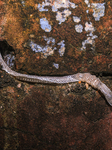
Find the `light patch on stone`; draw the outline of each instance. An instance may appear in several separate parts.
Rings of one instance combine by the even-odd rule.
[[[53,66],[57,69],[59,69],[59,64],[55,63],[53,63]]]
[[[74,4],[76,3],[73,3],[68,0],[57,0],[53,2],[55,3],[52,4],[52,10],[53,12],[57,12],[59,10],[57,9],[64,8],[69,8],[70,7],[74,9],[78,6]]]
[[[21,3],[24,8],[25,6],[25,1],[21,0]]]
[[[42,4],[39,3],[37,7],[39,10],[40,11],[47,11],[49,10],[43,7],[50,6],[52,7],[52,11],[55,12],[59,11],[57,10],[61,8],[65,8],[65,9],[70,7],[71,8],[75,9],[75,8],[78,6],[74,4],[76,3],[73,3],[68,0],[45,0],[45,2],[42,2]]]
[[[87,37],[87,39],[83,41],[82,40],[82,45],[81,50],[85,50],[86,48],[86,44],[88,44],[92,45],[92,49],[95,49],[95,40],[93,40],[99,36],[93,35],[93,33],[95,30],[95,29],[92,24],[90,21],[90,23],[86,22],[85,25],[85,31],[88,32]]]
[[[51,26],[46,18],[41,18],[40,21],[41,28],[46,32],[50,32],[52,29],[52,27]]]
[[[86,48],[86,44],[91,44],[94,48],[95,46],[95,41],[91,39],[93,38],[89,37],[87,39],[82,42],[82,46],[81,50],[85,50]]]
[[[44,46],[37,44],[32,41],[31,40],[29,44],[32,50],[38,53],[40,52],[42,54],[42,58],[48,58],[46,57],[54,54],[54,50],[58,49],[55,47],[53,48],[54,43],[55,45],[55,39],[51,38],[53,37],[46,38],[48,37],[44,36],[43,37],[46,42],[46,46]],[[51,45],[52,46],[49,45],[50,43]]]
[[[90,23],[86,22],[85,25],[85,31],[87,32],[91,32],[95,31],[95,30],[91,22]]]
[[[85,0],[85,2],[88,6],[89,3],[89,0]]]
[[[89,0],[87,0],[84,1],[87,5],[89,9],[90,5]],[[86,10],[86,13],[89,13],[89,10]]]
[[[73,16],[73,21],[77,23],[79,23],[81,20],[79,17],[75,16]]]
[[[99,21],[101,17],[103,17],[105,13],[105,5],[104,7],[105,3],[92,3],[91,6],[93,10],[93,15],[95,19],[95,21]]]
[[[86,10],[86,13],[89,13],[89,10]]]
[[[70,9],[70,8],[74,9],[79,6],[77,5],[76,5],[68,0],[45,0],[45,1],[38,5],[37,9],[40,11],[49,11],[49,5],[54,13],[55,11],[56,13],[56,20],[60,23],[58,24],[64,23],[67,19],[72,13]],[[95,29],[92,23],[90,22],[85,22],[85,27],[84,27],[80,24],[81,18],[77,16],[73,16],[73,21],[76,23],[75,28],[76,32],[81,33],[82,33],[84,29],[87,33],[87,36],[85,40],[82,41],[82,47],[79,49],[84,50],[86,50],[86,44],[88,44],[92,45],[92,49],[95,50],[95,39],[99,37],[98,36],[94,34]],[[105,11],[105,3],[90,3],[90,0],[84,0],[84,1],[88,8],[92,8],[93,10],[93,16],[95,19],[95,21],[99,21],[102,16],[103,18]],[[41,26],[41,27],[44,31],[49,32],[51,31],[51,27],[46,19],[47,18],[41,18],[40,22]],[[64,41],[62,41],[56,44],[61,46],[60,47],[59,52],[60,56],[63,56],[65,52],[65,46]],[[89,9],[87,9],[86,11],[87,15],[89,13]],[[89,21],[90,21],[90,17],[88,16]],[[59,9],[63,8],[62,9],[62,10]],[[47,43],[49,43],[48,40]]]
[[[4,56],[4,60],[9,67],[12,68],[14,67],[14,64],[15,56],[10,54],[8,54]]]
[[[87,0],[83,1],[86,3],[89,8],[90,6],[89,0]]]
[[[83,32],[83,26],[80,24],[76,25],[75,24],[75,28],[76,32],[80,33]]]
[[[48,9],[44,7],[51,6],[52,7],[52,11],[54,12],[58,12],[56,14],[56,20],[60,22],[58,23],[61,24],[61,23],[66,21],[67,20],[67,16],[68,18],[71,14],[71,11],[67,8],[73,8],[74,9],[78,6],[74,4],[76,3],[73,3],[68,0],[44,0],[46,1],[41,3],[43,4],[38,4],[37,9],[39,9],[39,11],[48,11]],[[65,9],[63,11],[59,11],[60,7],[61,8]]]
[[[38,4],[37,8],[38,8],[40,12],[44,11],[48,11],[48,9],[43,8],[45,7],[43,3],[43,6],[42,4]],[[48,6],[49,6],[49,5],[48,4]]]
[[[46,46],[44,46],[34,43],[32,39],[29,44],[29,45],[32,50],[37,53],[41,53],[42,55],[41,54],[42,58],[47,58],[49,56],[53,55],[55,50],[58,50],[56,49],[58,48],[54,47],[55,43],[55,39],[51,37],[49,37],[43,36],[43,38],[46,42]],[[58,51],[61,57],[62,56],[63,56],[65,52],[65,46],[64,42],[66,41],[63,40],[60,42],[56,44],[61,46],[60,47]]]
[[[86,48],[86,44],[91,44],[92,45],[92,49],[95,50],[95,40],[94,39],[99,37],[97,35],[93,35],[93,33],[95,30],[95,29],[92,24],[91,22],[90,24],[86,22],[85,25],[85,31],[90,33],[87,34],[87,39],[83,41],[82,40],[82,45],[81,50],[85,50]],[[90,5],[89,0],[85,0],[85,2],[87,5],[87,6],[92,8],[93,10],[93,16],[95,19],[95,21],[99,21],[102,16],[103,18],[105,11],[105,5],[104,7],[105,3],[91,3]],[[86,10],[86,13],[89,13],[89,10]],[[89,16],[88,18],[90,19]]]
[[[47,43],[48,44],[52,43],[53,46],[55,43],[55,39],[51,37],[47,38],[46,36],[43,36],[44,39]]]
[[[56,44],[61,46],[59,50],[60,57],[61,56],[63,56],[65,52],[65,46],[64,42],[66,41],[63,40],[60,42]]]
[[[61,23],[66,21],[68,16],[71,15],[71,11],[70,11],[67,9],[63,11],[62,12],[58,11],[56,16],[56,20],[60,22],[58,23],[61,24]]]

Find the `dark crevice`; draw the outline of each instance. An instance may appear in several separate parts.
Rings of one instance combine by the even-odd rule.
[[[112,73],[104,71],[102,72],[92,72],[91,74],[96,76],[99,77],[112,77]]]
[[[13,47],[8,44],[6,40],[2,40],[4,41],[0,41],[0,51],[2,55],[3,56],[11,53],[12,51],[14,54],[14,50]]]
[[[5,39],[4,41],[0,41],[0,51],[3,58],[6,63],[10,68],[14,70],[15,68],[15,62],[14,64],[15,60],[15,52],[12,46],[9,45]]]

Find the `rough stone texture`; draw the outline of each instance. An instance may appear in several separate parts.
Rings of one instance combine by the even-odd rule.
[[[16,56],[16,61],[15,59],[16,66],[15,70],[25,72],[32,74],[47,75],[58,75],[71,74],[79,72],[92,72],[90,73],[103,72],[112,73],[112,39],[111,41],[112,33],[112,21],[111,17],[112,11],[112,4],[111,0],[101,0],[99,1],[95,0],[90,2],[90,4],[94,3],[98,3],[102,4],[105,3],[105,9],[104,16],[100,17],[99,21],[96,21],[94,15],[93,17],[94,10],[92,6],[90,8],[83,0],[73,1],[75,0],[70,1],[78,6],[74,9],[70,7],[67,8],[71,11],[71,15],[68,16],[65,22],[60,23],[56,19],[56,12],[52,12],[52,6],[46,7],[50,11],[39,11],[38,4],[42,4],[42,0],[38,1],[32,0],[22,1],[14,0],[2,0],[0,4],[2,5],[3,13],[1,14],[2,18],[1,25],[1,40],[6,40],[10,46],[14,48]],[[32,51],[29,45],[32,40],[35,44],[39,44],[44,46],[46,46],[46,42],[42,36],[46,36],[47,38],[51,37],[55,39],[55,43],[52,48],[56,47],[58,49],[50,52],[49,48],[46,53],[47,57],[45,57],[45,53],[39,52],[41,53]],[[86,49],[80,50],[83,41],[87,40],[87,36],[90,32],[90,30],[86,31],[85,27],[90,27],[92,31],[91,23],[95,30],[91,33],[99,38],[95,38],[93,44],[95,41],[95,50],[93,45],[89,44],[86,45]],[[51,26],[52,28],[51,32],[46,32],[41,28],[40,21],[41,18],[46,18]],[[66,49],[62,57],[61,55],[60,57],[59,50],[61,46],[56,44],[62,42],[60,41],[64,40],[65,45]],[[83,27],[83,33],[76,32],[75,25],[79,25],[80,23]],[[74,23],[73,16],[80,17],[81,21],[78,23]],[[58,70],[53,64],[55,63],[59,65]],[[58,12],[65,10],[60,8]],[[52,42],[48,45],[52,46]],[[89,13],[86,12],[88,9]],[[54,5],[54,3],[49,3]],[[90,49],[93,48],[94,50]]]
[[[52,85],[37,85],[20,82],[11,77],[3,71],[0,70],[0,134],[0,149],[9,150],[9,149],[20,150],[28,149],[37,150],[37,149],[42,150],[75,150],[73,149],[82,150],[100,150],[112,150],[112,108],[107,103],[103,95],[89,86],[87,90],[86,83],[76,83],[64,85],[56,86]],[[112,81],[105,77],[100,79],[109,86],[112,82]]]
[[[79,150],[112,150],[112,109],[106,101],[103,95],[98,91],[84,83],[77,83],[62,85],[53,85],[31,84],[19,81],[9,75],[0,68],[0,150]],[[90,3],[106,3],[105,15],[101,17],[99,21],[95,21],[93,14],[93,9],[87,7],[86,3],[82,0],[72,0],[72,2],[78,5],[78,8],[70,9],[72,11],[72,15],[68,16],[66,21],[59,25],[55,17],[56,12],[52,12],[50,6],[48,12],[41,12],[37,10],[38,3],[42,4],[42,1],[29,0],[25,1],[25,7],[23,1],[13,0],[1,0],[0,5],[0,50],[5,57],[7,51],[14,50],[15,56],[15,70],[19,72],[43,75],[58,75],[73,74],[79,72],[91,72],[97,74],[103,73],[103,76],[99,78],[112,90],[112,39],[111,41],[112,33],[112,22],[111,18],[112,14],[112,4],[111,0],[95,0]],[[85,50],[80,50],[82,42],[87,38],[87,33],[85,30],[80,34],[75,31],[74,28],[73,16],[81,17],[81,23],[84,27],[86,21],[91,21],[96,29],[93,33],[99,37],[95,39],[95,49],[91,50],[92,45],[87,45]],[[57,49],[53,54],[49,53],[49,56],[45,57],[43,53],[36,53],[32,51],[28,45],[30,39],[45,46],[46,43],[41,36],[53,37],[56,41],[55,45]],[[40,28],[40,18],[44,17],[46,17],[52,26],[52,32],[46,32]],[[59,56],[59,51],[60,45],[56,45],[56,44],[63,40],[66,40],[66,49],[63,56]],[[57,66],[53,66],[53,63],[59,64],[59,68],[57,70]],[[89,10],[89,14],[86,13],[87,8]]]

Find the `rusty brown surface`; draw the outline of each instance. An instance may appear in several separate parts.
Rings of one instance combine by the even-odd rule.
[[[19,71],[23,70],[24,73],[44,75],[58,75],[71,74],[79,72],[105,72],[112,73],[112,43],[111,39],[112,35],[112,21],[111,17],[112,11],[112,5],[111,1],[98,1],[100,3],[106,2],[105,15],[99,19],[101,20],[96,22],[93,16],[93,12],[92,8],[88,8],[90,14],[86,13],[87,7],[83,0],[79,1],[70,1],[74,3],[79,7],[72,10],[72,15],[69,16],[65,22],[60,25],[58,23],[55,19],[55,14],[49,8],[49,11],[43,12],[38,11],[37,8],[39,2],[42,3],[42,1],[36,2],[32,0],[25,1],[25,5],[24,8],[20,1],[7,0],[9,1],[1,1],[4,2],[5,11],[5,15],[2,15],[3,20],[5,17],[5,23],[3,26],[1,38],[6,40],[10,46],[11,45],[14,48],[16,56],[16,70]],[[43,58],[41,53],[36,53],[31,50],[28,45],[29,40],[34,40],[35,43],[39,43],[45,46],[45,42],[42,37],[43,36],[51,37],[55,38],[56,42],[54,46],[56,46],[56,43],[60,42],[61,40],[65,40],[66,44],[66,49],[63,57],[60,56],[57,50],[55,51],[53,55],[49,55],[47,58]],[[95,29],[94,34],[98,36],[95,40],[95,46],[96,46],[95,50],[91,50],[91,45],[88,44],[86,47],[86,50],[79,50],[81,44],[86,38],[87,33],[84,31],[80,34],[75,31],[74,28],[73,15],[80,17],[81,15],[81,24],[85,27],[85,22],[89,22],[91,21]],[[48,33],[41,29],[40,24],[40,18],[44,18],[42,17],[46,17],[49,22],[52,26],[52,30]],[[53,66],[53,62],[59,64],[59,69],[57,69]],[[92,3],[97,3],[97,1],[90,1]],[[59,45],[57,48],[59,49]]]
[[[28,150],[76,150],[100,150],[112,150],[112,109],[106,101],[103,95],[98,91],[84,83],[76,83],[57,86],[58,85],[47,85],[27,83],[18,81],[0,69],[0,150]],[[54,18],[54,14],[49,8],[49,12],[41,12],[37,11],[37,1],[33,0],[28,0],[24,8],[20,2],[21,1],[11,0],[2,0],[0,3],[0,41],[6,40],[11,47],[15,50],[16,58],[15,62],[16,64],[15,70],[19,72],[26,73],[44,75],[56,75],[73,74],[79,72],[91,72],[97,74],[104,72],[107,75],[104,77],[100,77],[101,81],[107,85],[112,91],[112,76],[111,78],[112,70],[112,22],[111,18],[112,10],[112,4],[111,0],[103,0],[97,1],[100,3],[106,2],[106,9],[105,16],[101,17],[97,23],[92,16],[93,10],[89,8],[90,13],[89,16],[96,29],[95,33],[99,38],[95,39],[95,51],[90,50],[91,45],[87,46],[85,51],[82,51],[78,48],[81,47],[81,43],[85,38],[87,33],[85,31],[80,34],[76,33],[74,29],[74,24],[71,16],[69,16],[67,20],[59,26]],[[60,56],[58,51],[55,51],[53,55],[48,56],[47,58],[43,58],[41,53],[36,53],[26,46],[29,39],[34,39],[35,42],[39,42],[45,45],[45,41],[40,37],[43,35],[55,38],[57,43],[64,39],[66,40],[66,50],[63,57]],[[84,27],[85,22],[88,21],[88,17],[86,13],[87,6],[83,0],[72,0],[71,2],[78,4],[78,8],[73,10],[73,14],[77,16],[83,15],[81,23]],[[46,33],[40,28],[39,19],[46,16],[53,27],[52,32]],[[58,70],[51,64],[54,62],[60,65]],[[3,48],[3,45],[0,45],[0,50],[5,51],[7,47]],[[89,2],[98,2],[92,0]],[[43,2],[39,0],[38,3]]]
[[[59,150],[63,150],[67,149],[74,150],[74,149],[81,150],[93,149],[94,150],[99,149],[103,149],[110,150],[112,147],[112,133],[111,129],[112,125],[112,109],[106,101],[103,95],[89,86],[89,87],[84,83],[76,83],[65,85],[55,86],[49,85],[35,85],[22,82],[18,81],[11,77],[3,71],[0,70],[0,107],[0,136],[0,148],[3,149],[30,149],[34,150],[38,149],[43,150],[48,150],[52,149]],[[108,86],[112,83],[112,81],[105,77],[100,79]]]

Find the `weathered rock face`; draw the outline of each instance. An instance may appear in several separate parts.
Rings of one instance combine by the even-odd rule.
[[[0,125],[0,150],[6,149],[7,150],[11,149],[18,150],[30,149],[35,150],[39,149],[40,150],[75,150],[85,150],[89,149],[96,150],[103,149],[110,150],[112,146],[112,109],[106,102],[103,96],[89,86],[88,90],[84,83],[80,84],[76,83],[65,85],[55,86],[49,85],[34,85],[26,83],[19,82],[9,75],[4,72],[0,70]],[[112,80],[109,81],[106,77],[101,79],[109,86],[109,84],[112,85]]]
[[[8,43],[8,44],[14,48],[16,56],[16,69],[25,72],[32,74],[48,75],[65,74],[71,74],[79,72],[103,72],[112,73],[112,42],[111,38],[112,34],[112,24],[111,15],[112,5],[111,0],[107,1],[99,0],[101,1],[97,1],[82,0],[78,1],[72,0],[73,1],[65,0],[59,0],[48,1],[50,0],[41,1],[30,0],[24,1],[2,0],[2,6],[5,10],[2,16],[1,27],[1,40],[5,39]]]
[[[10,67],[14,67],[14,58],[15,60],[15,70],[24,73],[44,75],[56,75],[73,74],[79,72],[87,72],[102,73],[106,74],[106,77],[103,76],[99,78],[112,90],[112,76],[111,78],[112,70],[112,19],[112,4],[111,0],[63,0],[23,0],[1,0],[0,5],[0,49],[4,55],[4,59]],[[91,87],[84,83],[75,83],[63,85],[47,85],[26,83],[18,81],[9,75],[0,68],[0,150],[27,150],[25,149],[34,150],[91,150],[110,150],[112,147],[112,108],[108,104],[102,94]],[[13,49],[16,52],[8,54],[4,51],[9,51]]]

